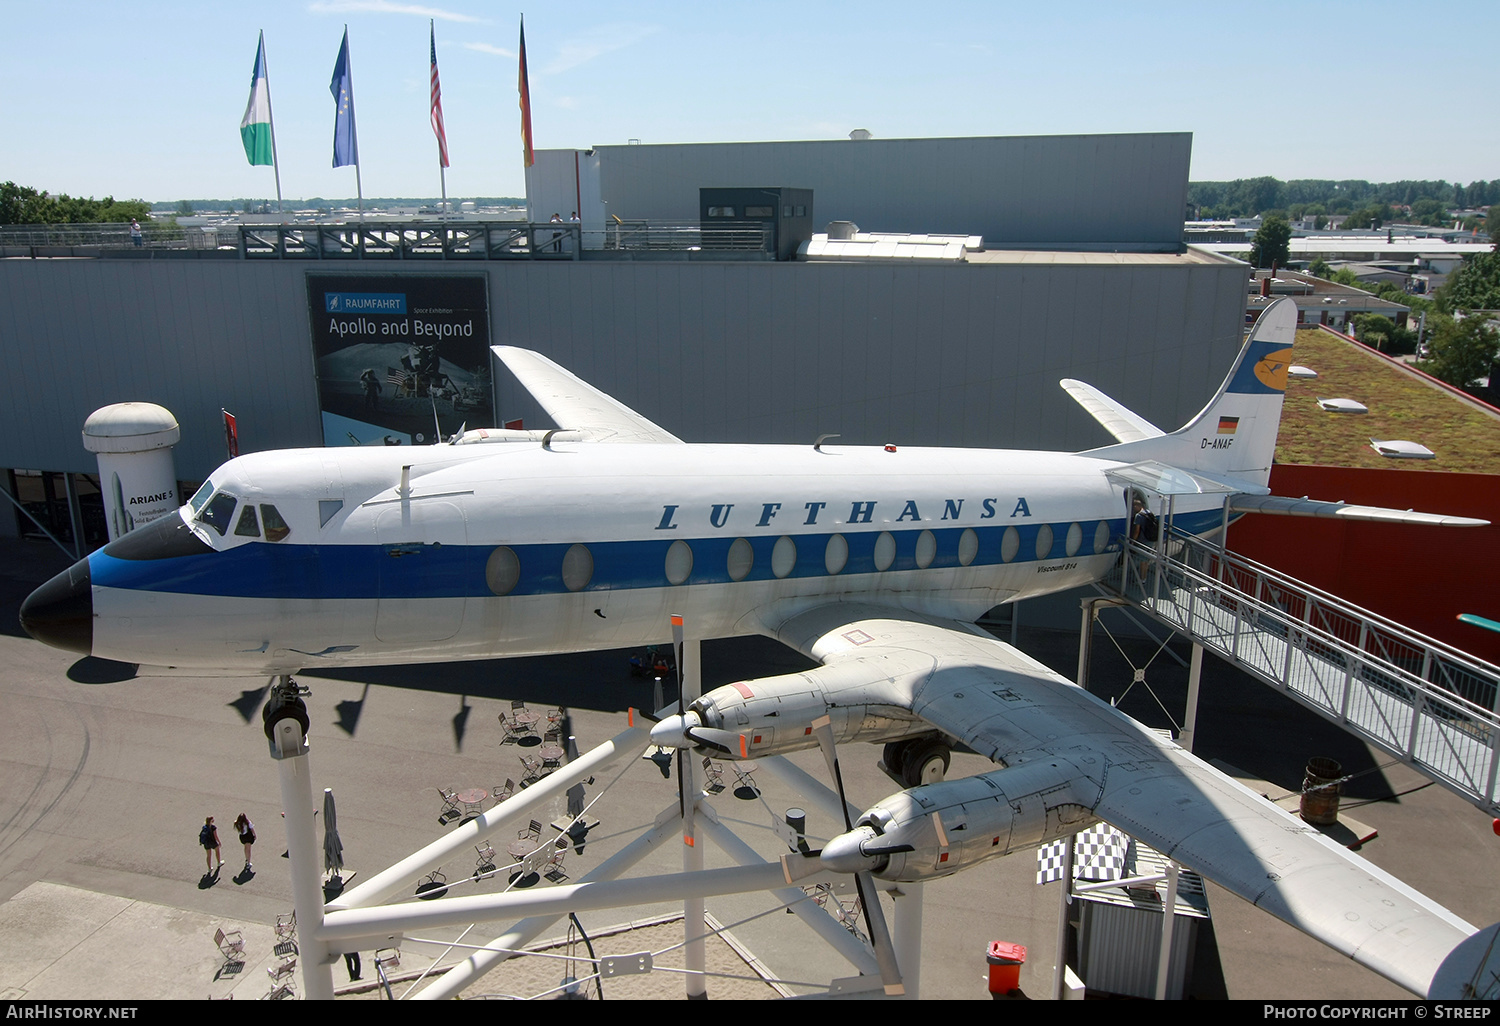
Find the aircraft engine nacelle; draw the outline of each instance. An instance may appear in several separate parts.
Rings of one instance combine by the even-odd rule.
[[[887,881],[912,882],[947,876],[987,860],[1071,834],[1097,819],[1092,811],[1102,791],[1067,759],[1049,757],[969,778],[920,786],[892,795],[863,813],[853,829],[830,840],[821,853],[822,864],[841,872],[869,871]]]
[[[874,676],[870,667],[853,664],[738,682],[717,688],[691,703],[684,715],[667,717],[652,729],[652,741],[664,747],[706,746],[731,759],[762,757],[817,747],[811,723],[828,715],[837,742],[887,741],[929,732],[933,729],[898,703],[900,696],[888,678]]]

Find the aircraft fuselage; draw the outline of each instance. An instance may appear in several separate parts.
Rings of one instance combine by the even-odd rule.
[[[1098,579],[1113,566],[1125,522],[1124,498],[1104,479],[1107,461],[1064,453],[923,448],[551,443],[528,442],[412,448],[295,450],[247,455],[223,465],[183,510],[106,546],[86,560],[92,605],[91,654],[112,659],[204,673],[282,673],[307,667],[542,654],[666,642],[669,613],[685,612],[702,638],[756,633],[765,610],[791,614],[803,604],[870,597],[917,612],[972,620],[999,603],[1069,588]]]

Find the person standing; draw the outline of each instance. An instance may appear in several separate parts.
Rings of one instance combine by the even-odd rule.
[[[253,845],[257,839],[254,827],[247,815],[242,812],[235,821],[235,825],[240,841],[244,847],[245,861],[245,869],[247,873],[253,871],[252,852]]]
[[[200,844],[206,851],[207,872],[216,874],[223,864],[221,844],[214,821],[214,817],[208,815],[203,826],[200,830]],[[217,865],[213,864],[217,856]]]
[[[130,235],[134,246],[139,247],[143,246],[143,239],[142,230],[137,219],[132,219],[130,231]]]
[[[366,368],[361,375],[360,382],[364,391],[364,408],[368,410],[379,410],[379,394],[382,390],[381,384],[372,368]]]

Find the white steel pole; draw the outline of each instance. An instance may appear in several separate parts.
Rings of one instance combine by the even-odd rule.
[[[583,756],[471,821],[452,828],[446,835],[357,886],[346,891],[330,904],[330,908],[355,908],[375,905],[410,887],[411,882],[438,868],[454,854],[480,842],[514,819],[565,794],[568,788],[622,757],[638,753],[650,740],[646,727],[630,727],[612,739],[591,750]]]
[[[1165,1000],[1171,964],[1172,946],[1175,921],[1175,910],[1178,880],[1178,863],[1169,860],[1166,873],[1167,891],[1163,904],[1162,931],[1159,949],[1159,960],[1155,996],[1155,1000]]]
[[[473,953],[423,990],[413,995],[413,1000],[435,1000],[455,998],[468,986],[492,969],[510,958],[561,918],[560,913],[522,919],[504,934],[485,945],[485,949]],[[654,826],[579,880],[581,885],[614,879],[677,834],[679,818],[675,806],[657,819]]]
[[[1069,919],[1073,895],[1073,869],[1075,854],[1075,835],[1069,834],[1063,841],[1062,887],[1060,895],[1052,996],[1054,1000],[1062,1000],[1065,983]]]
[[[892,937],[896,959],[901,971],[901,981],[905,988],[905,997],[910,1000],[918,1000],[920,996],[922,945],[924,884],[920,882],[904,883],[894,893],[894,926]]]
[[[705,903],[700,895],[686,895],[684,899],[684,956],[686,995],[689,1000],[706,1000],[706,939],[708,928],[705,917]],[[683,818],[683,869],[685,874],[698,874],[704,869],[704,860],[695,829],[695,811],[698,800],[695,769],[690,749],[679,749],[678,762]],[[699,698],[701,693],[700,648],[697,638],[687,639],[684,618],[678,613],[671,617],[681,681],[680,707],[684,708]]]
[[[278,761],[278,773],[287,837],[294,904],[298,927],[298,946],[306,997],[315,1000],[330,1000],[334,998],[329,946],[319,935],[323,922],[324,906],[313,817],[313,796],[306,742],[299,723],[291,716],[276,722],[273,733],[273,757]]]

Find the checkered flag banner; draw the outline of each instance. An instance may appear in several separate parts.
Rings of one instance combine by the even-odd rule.
[[[1075,845],[1073,875],[1075,880],[1104,881],[1123,879],[1130,838],[1107,824],[1099,823],[1075,835]],[[1059,840],[1040,847],[1037,854],[1037,884],[1046,884],[1062,878],[1065,841]]]

